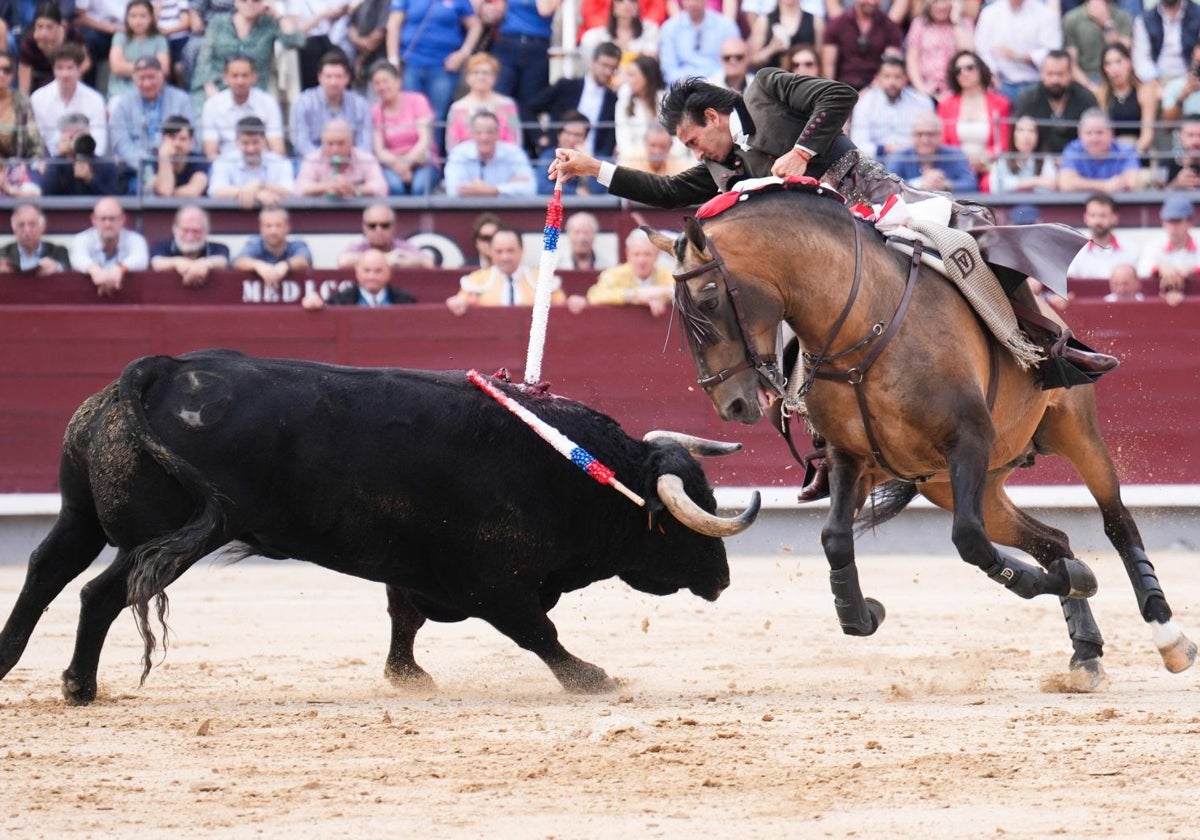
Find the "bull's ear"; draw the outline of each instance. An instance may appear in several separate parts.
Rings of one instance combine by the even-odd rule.
[[[653,245],[660,250],[674,257],[674,239],[659,231],[651,227],[642,224],[639,229],[647,235]]]
[[[684,227],[683,232],[688,241],[698,253],[703,254],[705,249],[705,236],[698,220],[694,217],[687,217],[684,221]]]

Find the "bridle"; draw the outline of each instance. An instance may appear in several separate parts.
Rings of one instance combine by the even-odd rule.
[[[751,343],[744,309],[741,299],[741,287],[736,283],[710,237],[705,233],[704,248],[712,255],[709,260],[690,270],[672,275],[676,283],[684,283],[715,269],[720,272],[736,318],[736,326],[744,352],[743,360],[734,365],[708,375],[701,375],[696,382],[707,392],[741,371],[751,369],[755,371],[765,383],[782,397],[786,396],[785,390],[786,380],[778,364],[778,356],[774,353],[760,353]],[[700,353],[695,352],[698,367],[705,367]]]

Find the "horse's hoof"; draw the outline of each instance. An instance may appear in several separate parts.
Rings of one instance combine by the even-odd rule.
[[[873,635],[886,618],[886,611],[883,605],[875,599],[868,597],[864,600],[868,615],[856,621],[840,623],[844,634],[861,637]]]
[[[1084,599],[1094,596],[1098,590],[1098,583],[1094,574],[1086,564],[1076,558],[1061,558],[1056,562],[1060,564],[1060,572],[1066,576],[1068,588],[1065,598]]]
[[[1070,664],[1071,681],[1075,690],[1082,692],[1094,692],[1102,689],[1108,685],[1108,678],[1100,658],[1091,658],[1081,661],[1073,659]]]
[[[1172,642],[1159,646],[1159,651],[1167,670],[1172,673],[1180,673],[1191,667],[1195,662],[1197,654],[1197,644],[1180,632]]]

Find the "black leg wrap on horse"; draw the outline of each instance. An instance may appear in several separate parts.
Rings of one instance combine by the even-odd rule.
[[[841,568],[830,570],[830,583],[838,619],[843,632],[848,635],[865,636],[873,634],[878,626],[878,621],[862,594],[858,578],[856,565],[852,562]]]
[[[1096,656],[1104,656],[1104,636],[1100,635],[1100,629],[1087,602],[1072,598],[1059,598],[1062,605],[1062,616],[1067,619],[1067,633],[1078,651],[1079,643],[1090,644],[1096,648]]]
[[[983,570],[990,579],[999,583],[1022,598],[1030,599],[1044,592],[1044,575],[1041,570],[997,552],[996,563]]]
[[[1124,563],[1138,602],[1139,610],[1144,620],[1161,622],[1171,619],[1172,613],[1162,590],[1153,565],[1144,552],[1133,546],[1130,551],[1131,558]],[[1153,599],[1158,599],[1159,604],[1152,604]]]

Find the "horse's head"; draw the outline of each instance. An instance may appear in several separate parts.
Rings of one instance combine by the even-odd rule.
[[[782,317],[782,302],[760,282],[755,282],[750,262],[740,252],[739,243],[732,241],[721,246],[724,256],[694,217],[685,220],[684,231],[675,239],[643,226],[652,243],[676,259],[676,308],[695,360],[701,386],[705,389],[722,419],[751,424],[758,421],[769,402],[782,394],[783,382],[775,351],[776,331]],[[737,257],[738,269],[725,260]],[[758,254],[759,259],[770,260],[770,254]]]

